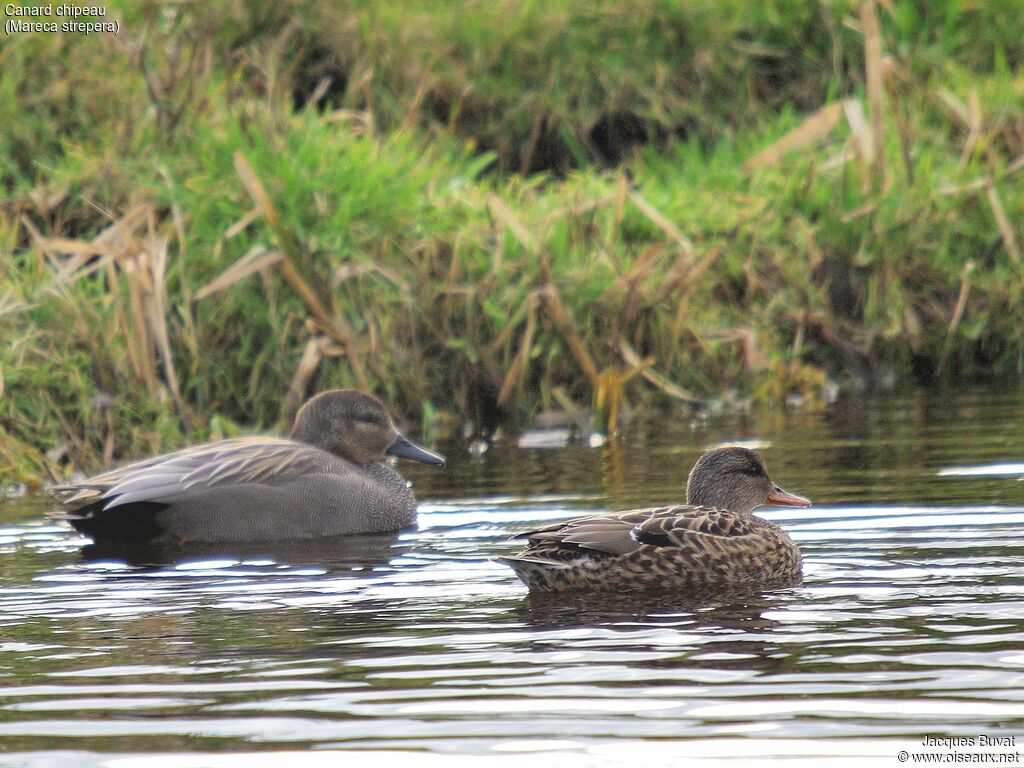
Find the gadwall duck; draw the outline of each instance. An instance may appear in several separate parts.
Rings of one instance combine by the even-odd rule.
[[[811,501],[784,491],[769,478],[761,458],[752,451],[739,447],[725,447],[708,451],[695,463],[688,480],[686,505],[634,510],[578,518],[519,535],[529,540],[525,550],[513,556],[495,559],[511,567],[531,589],[546,591],[590,590],[595,591],[632,591],[664,588],[701,591],[747,585],[777,585],[798,582],[801,576],[801,556],[795,544],[778,525],[751,514],[761,505],[807,507]]]
[[[291,438],[241,437],[193,447],[151,458],[55,490],[73,510],[57,515],[97,541],[255,542],[395,531],[411,526],[415,518],[415,499],[405,480],[384,461],[386,454],[442,466],[444,458],[411,442],[400,433],[380,400],[357,391],[336,389],[314,396],[298,411]]]

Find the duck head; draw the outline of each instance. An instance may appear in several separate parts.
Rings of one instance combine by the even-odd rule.
[[[400,433],[384,405],[376,397],[350,389],[332,389],[319,394],[307,401],[297,413],[292,438],[330,452],[356,464],[367,464],[383,460],[387,454],[435,465],[444,465],[444,457],[417,445]]]
[[[805,507],[811,504],[810,500],[787,492],[771,481],[761,458],[750,449],[732,446],[712,450],[704,453],[696,463],[690,473],[687,486],[687,504],[716,507],[739,513],[749,513],[763,505]]]

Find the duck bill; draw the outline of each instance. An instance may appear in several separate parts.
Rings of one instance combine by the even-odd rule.
[[[809,499],[790,493],[775,485],[767,497],[766,504],[773,506],[802,507],[807,507],[811,505],[811,501]]]
[[[444,465],[445,461],[444,457],[438,454],[428,450],[412,442],[402,435],[398,435],[394,443],[387,449],[386,453],[398,457],[434,465]]]

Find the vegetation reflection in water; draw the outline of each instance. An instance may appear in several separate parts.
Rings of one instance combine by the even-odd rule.
[[[828,409],[691,420],[680,413],[629,428],[623,438],[594,449],[578,445],[530,450],[500,444],[478,459],[450,449],[451,467],[442,476],[410,468],[422,504],[419,529],[393,536],[225,551],[106,551],[41,518],[42,499],[7,502],[0,537],[0,742],[6,752],[68,750],[68,766],[89,752],[351,748],[500,754],[517,749],[580,753],[635,740],[741,739],[734,754],[756,742],[867,737],[919,742],[923,734],[1010,734],[1024,729],[1024,486],[1014,468],[1024,457],[1020,393],[844,400]],[[585,512],[665,503],[679,499],[691,463],[709,444],[758,440],[773,478],[815,500],[813,508],[762,512],[787,527],[805,555],[804,585],[695,601],[691,595],[529,595],[511,572],[488,559],[516,547],[507,537],[532,526]]]

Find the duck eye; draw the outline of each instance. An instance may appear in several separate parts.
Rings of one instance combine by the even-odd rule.
[[[376,414],[366,412],[355,414],[354,419],[357,423],[371,425],[375,425],[379,423],[379,420]]]

